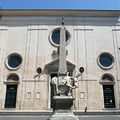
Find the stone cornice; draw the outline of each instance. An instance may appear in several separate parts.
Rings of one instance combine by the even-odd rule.
[[[118,17],[120,14],[120,10],[38,10],[32,9],[34,10],[30,9],[20,10],[15,9],[17,10],[5,10],[1,9],[0,12],[0,16],[15,16],[19,17],[24,16],[55,16],[60,17],[58,16],[62,17],[60,16],[71,17]]]

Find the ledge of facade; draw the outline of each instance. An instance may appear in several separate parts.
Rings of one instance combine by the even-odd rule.
[[[20,83],[19,81],[17,82],[9,82],[5,81],[4,84],[11,85],[16,84],[16,85]]]
[[[46,80],[36,80],[32,79],[34,80],[30,79],[32,80],[28,79],[24,79],[21,81],[26,82],[46,82]]]
[[[38,9],[40,10],[31,9],[25,10],[27,9],[23,10],[5,10],[1,9],[0,12],[0,16],[60,16],[60,18],[63,14],[65,16],[69,16],[73,17],[71,16],[78,17],[76,16],[87,17],[118,17],[120,14],[120,10],[46,10],[48,9],[44,10],[42,10]]]
[[[80,81],[99,81],[96,79],[85,79],[83,80],[77,80]]]
[[[116,83],[114,82],[100,82],[100,84],[105,85],[114,85]]]

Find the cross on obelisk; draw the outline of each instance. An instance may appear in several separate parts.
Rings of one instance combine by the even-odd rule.
[[[59,73],[66,73],[67,72],[66,59],[66,31],[64,25],[64,21],[62,17],[62,25],[60,31],[60,51],[59,64]]]

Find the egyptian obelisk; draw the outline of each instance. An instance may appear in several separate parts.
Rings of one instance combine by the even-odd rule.
[[[48,118],[48,120],[78,120],[78,116],[77,118],[73,113],[73,101],[76,99],[72,97],[72,95],[69,96],[67,92],[68,92],[70,88],[71,89],[69,85],[66,84],[70,81],[70,76],[68,76],[66,61],[66,31],[64,25],[64,21],[62,17],[62,25],[60,31],[60,48],[59,65],[59,69],[58,73],[57,82],[56,79],[52,79],[54,84],[55,84],[55,87],[54,88],[57,93],[57,95],[53,97],[53,115]]]
[[[62,73],[66,73],[67,72],[66,59],[66,31],[64,25],[64,21],[62,17],[62,25],[60,31],[60,51],[59,64],[59,72]]]

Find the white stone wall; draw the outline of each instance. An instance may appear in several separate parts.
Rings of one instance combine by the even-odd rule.
[[[61,17],[3,17],[0,21],[0,73],[0,109],[4,109],[6,90],[6,85],[4,82],[6,78],[10,73],[14,73],[18,74],[19,78],[18,90],[17,95],[17,100],[16,109],[21,110],[44,110],[48,109],[48,99],[49,93],[48,84],[49,76],[48,69],[44,67],[48,63],[54,60],[51,55],[52,55],[53,49],[57,51],[57,47],[53,46],[50,42],[49,35],[52,30],[61,26]],[[71,62],[76,65],[73,75],[78,78],[79,82],[79,88],[73,91],[73,95],[76,99],[73,107],[77,110],[83,110],[87,106],[89,110],[102,110],[104,107],[103,89],[100,83],[101,76],[106,73],[110,74],[114,77],[115,81],[114,89],[115,95],[115,100],[116,108],[119,108],[120,94],[120,82],[119,84],[120,78],[119,74],[120,68],[120,63],[119,65],[120,60],[119,56],[120,40],[120,23],[117,18],[93,17],[64,17],[65,22],[65,26],[67,30],[71,34],[70,40],[66,47],[68,51],[67,60]],[[8,56],[13,53],[16,53],[22,55],[22,64],[20,68],[16,70],[10,70],[6,68],[5,62]],[[112,68],[107,70],[101,69],[97,62],[98,56],[104,52],[110,53],[114,58],[114,64]],[[36,70],[39,67],[41,67],[43,71],[40,76],[38,76]],[[80,67],[84,67],[85,71],[81,76],[79,70]],[[38,91],[40,93],[40,97],[38,100],[35,96]],[[81,98],[80,94],[82,91],[85,95],[83,99]],[[27,98],[27,92],[31,93],[31,98]]]

